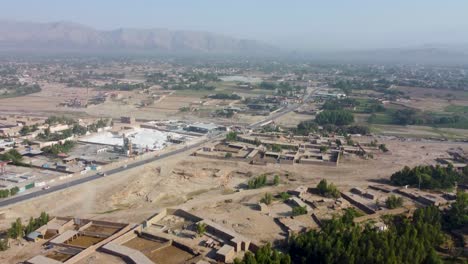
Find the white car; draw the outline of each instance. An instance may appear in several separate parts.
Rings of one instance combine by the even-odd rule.
[[[50,186],[48,185],[46,186],[45,186],[41,189],[46,190],[50,188]]]

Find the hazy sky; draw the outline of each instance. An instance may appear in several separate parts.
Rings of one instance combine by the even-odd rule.
[[[168,0],[164,1],[154,0],[1,0],[0,18],[41,22],[49,22],[62,20],[71,21],[102,29],[113,29],[121,27],[160,28],[209,31],[236,37],[256,39],[284,47],[300,49],[348,49],[417,46],[431,43],[468,44],[468,0],[281,0]]]

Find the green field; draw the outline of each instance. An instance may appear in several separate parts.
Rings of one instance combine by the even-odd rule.
[[[189,89],[185,90],[176,90],[175,95],[179,96],[196,97],[203,97],[211,94],[216,93],[217,90],[212,91],[206,90],[192,90]]]
[[[443,109],[447,112],[458,113],[468,113],[468,106],[454,105],[450,105]]]
[[[241,95],[249,97],[248,95],[256,96],[261,95],[270,95],[274,94],[274,90],[253,89],[243,89],[238,87],[237,83],[233,82],[213,82],[208,85],[212,85],[216,87],[215,91],[217,92],[226,93],[234,93],[234,92]]]
[[[393,123],[393,119],[392,118],[391,113],[387,112],[382,112],[384,113],[376,113],[374,116],[374,118],[370,117],[368,121],[373,124],[391,124]]]

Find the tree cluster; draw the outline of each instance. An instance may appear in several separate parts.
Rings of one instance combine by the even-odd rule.
[[[15,186],[10,189],[4,189],[0,190],[0,198],[5,198],[7,197],[16,195],[19,191],[19,188]]]
[[[346,108],[353,108],[361,104],[360,103],[360,102],[354,99],[350,98],[346,98],[342,99],[334,99],[328,100],[322,105],[322,109],[327,110],[342,110]]]
[[[11,161],[12,164],[17,165],[21,165],[23,157],[22,156],[16,149],[11,149],[6,152],[2,154],[0,154],[0,160],[5,161]]]
[[[457,198],[455,202],[451,204],[450,209],[446,212],[444,222],[446,227],[450,229],[462,228],[468,226],[468,193],[462,191],[457,193]]]
[[[105,84],[99,88],[109,90],[127,91],[131,91],[139,89],[144,89],[149,87],[149,85],[142,83],[133,84],[127,83],[121,83],[113,82],[115,83]]]
[[[48,214],[44,212],[41,212],[40,216],[37,218],[33,218],[31,217],[27,225],[23,225],[21,218],[17,218],[15,222],[11,223],[11,226],[9,230],[8,228],[8,237],[14,239],[20,238],[26,235],[35,230],[41,226],[47,224],[50,218]]]
[[[227,132],[226,139],[226,140],[230,141],[234,141],[237,140],[237,133],[233,131],[232,131],[228,133]]]
[[[357,225],[344,217],[325,222],[320,231],[314,230],[291,237],[288,251],[294,263],[411,263],[442,263],[433,249],[442,242],[443,237],[440,224],[440,213],[436,207],[429,208],[419,209],[415,212],[413,219],[397,216],[389,221],[387,231],[381,232],[369,225],[363,226]]]
[[[339,198],[340,197],[340,193],[336,186],[332,183],[328,184],[327,180],[326,179],[322,179],[317,186],[317,192],[321,195],[325,197]]]
[[[248,188],[251,189],[257,189],[263,187],[267,184],[267,176],[264,174],[249,180],[248,183]]]
[[[35,124],[31,126],[26,125],[22,127],[20,131],[19,130],[20,135],[24,136],[30,133],[38,130],[38,126]]]
[[[75,143],[77,142],[68,140],[64,142],[64,143],[52,145],[53,146],[47,146],[43,148],[42,149],[43,152],[47,154],[55,155],[55,156],[59,154],[60,153],[67,153],[72,150],[72,148],[77,144]]]
[[[354,118],[353,114],[348,111],[340,110],[325,110],[316,115],[315,121],[320,125],[333,124],[331,125],[341,126],[348,125],[354,122]]]
[[[304,206],[294,206],[292,209],[292,216],[296,216],[303,215],[308,213],[307,208]]]
[[[398,196],[392,195],[388,197],[385,202],[387,208],[392,209],[403,206],[403,198]]]
[[[292,263],[289,255],[280,252],[280,251],[273,249],[268,242],[266,245],[259,248],[255,253],[255,254],[250,252],[246,252],[243,259],[235,259],[233,264],[288,264]]]
[[[442,167],[438,165],[434,166],[432,165],[428,166],[424,165],[420,165],[422,166],[417,166],[411,169],[406,166],[401,170],[393,174],[390,178],[393,184],[400,186],[410,185],[411,186],[417,186],[426,189],[446,189],[451,188],[455,186],[455,182],[460,182],[462,179],[462,175],[459,173],[450,165],[446,167]]]
[[[232,100],[240,100],[242,97],[236,94],[232,93],[233,94],[221,93],[216,93],[218,94],[209,95],[208,97],[212,99]]]

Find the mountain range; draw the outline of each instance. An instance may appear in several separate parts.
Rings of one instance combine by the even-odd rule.
[[[112,30],[99,30],[83,25],[70,22],[35,23],[0,20],[0,50],[11,50],[15,51],[28,50],[59,51],[148,51],[175,52],[191,52],[255,54],[259,52],[266,53],[277,50],[277,48],[259,41],[233,38],[219,34],[195,31],[174,31],[166,29],[146,29],[124,28]]]
[[[422,63],[433,63],[468,64],[468,43],[454,45],[434,44],[403,48],[389,48],[354,50],[350,50],[345,46],[340,50],[316,52],[309,50],[295,51],[279,48],[256,40],[240,39],[214,33],[195,31],[172,30],[157,28],[149,29],[123,28],[112,30],[98,30],[94,28],[71,22],[61,22],[41,23],[0,20],[0,52],[12,53],[16,52],[53,53],[79,52],[84,53],[148,53],[191,54],[223,54],[271,56],[302,60],[342,62],[361,62]]]

